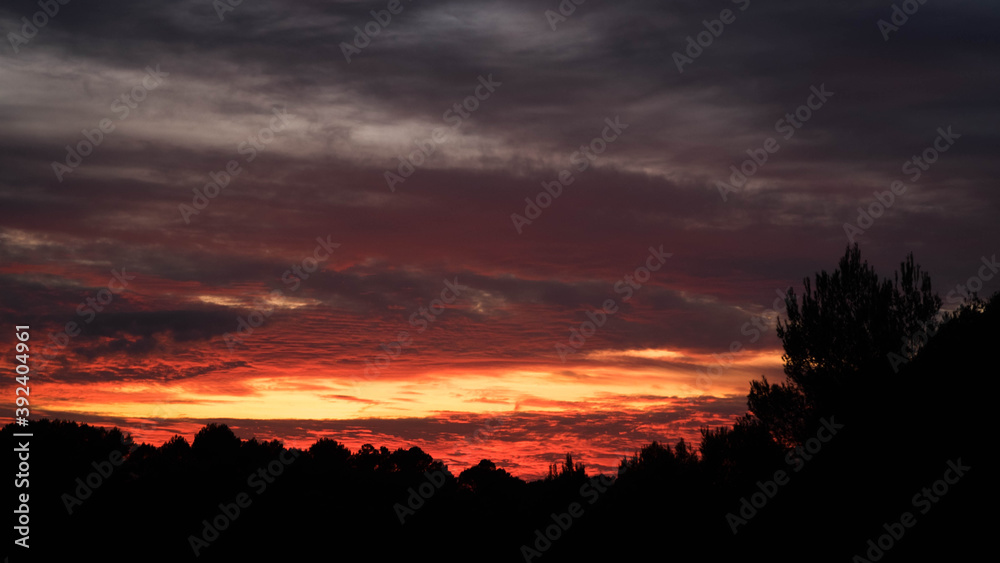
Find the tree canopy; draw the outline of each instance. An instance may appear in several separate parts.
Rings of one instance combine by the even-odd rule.
[[[905,348],[915,353],[914,338],[933,323],[943,301],[932,290],[930,276],[916,264],[912,253],[907,256],[891,279],[881,279],[867,261],[863,261],[857,244],[848,247],[833,273],[822,271],[815,275],[815,281],[805,278],[801,303],[793,289],[789,289],[786,296],[787,319],[778,322],[777,333],[784,346],[784,369],[789,381],[779,384],[753,381],[748,401],[750,410],[769,425],[772,431],[781,441],[794,442],[809,412],[825,411],[831,403],[839,403],[862,377],[867,385],[894,372],[888,356]]]

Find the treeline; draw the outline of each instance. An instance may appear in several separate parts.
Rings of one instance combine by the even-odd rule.
[[[953,314],[939,316],[940,301],[910,257],[892,282],[876,276],[851,248],[833,274],[820,273],[799,301],[790,291],[788,319],[778,326],[786,350],[786,382],[753,381],[746,415],[731,427],[703,429],[700,445],[650,443],[623,460],[616,475],[589,477],[569,455],[544,479],[527,483],[486,460],[454,476],[420,448],[390,450],[366,445],[354,452],[334,440],[322,439],[306,450],[286,449],[277,441],[240,440],[224,425],[207,425],[190,442],[177,436],[161,446],[136,445],[120,431],[46,419],[31,423],[31,555],[49,560],[56,556],[134,558],[152,561],[264,561],[274,559],[367,557],[374,560],[513,561],[697,560],[842,561],[972,560],[990,539],[995,463],[987,435],[996,362],[993,348],[1000,339],[1000,295],[969,301]],[[15,444],[17,428],[10,424],[1,431],[6,444]],[[11,549],[12,561],[24,560],[25,553]]]

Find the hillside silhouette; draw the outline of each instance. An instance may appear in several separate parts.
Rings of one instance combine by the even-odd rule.
[[[995,462],[986,445],[991,379],[997,373],[994,348],[1000,340],[1000,292],[985,301],[973,295],[956,312],[940,313],[941,300],[931,289],[930,279],[909,256],[892,278],[880,278],[862,259],[856,246],[847,250],[834,272],[806,280],[803,294],[787,293],[788,316],[777,327],[785,349],[785,381],[753,381],[748,392],[748,413],[730,427],[703,428],[701,444],[652,442],[622,460],[616,475],[589,476],[569,455],[543,479],[526,483],[486,459],[456,475],[419,448],[391,450],[366,444],[355,452],[333,439],[321,439],[305,450],[287,449],[278,441],[241,440],[225,425],[208,424],[189,442],[178,435],[162,445],[136,444],[123,432],[60,420],[31,421],[31,560],[54,561],[58,557],[188,561],[248,561],[362,558],[375,561],[433,560],[444,561],[851,561],[978,560],[987,550]],[[17,447],[14,424],[1,430],[9,451]],[[7,549],[11,561],[25,560],[25,550]]]

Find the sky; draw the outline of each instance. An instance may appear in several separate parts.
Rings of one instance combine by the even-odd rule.
[[[853,241],[879,273],[888,277],[911,251],[950,309],[969,288],[993,293],[998,234],[998,9],[990,2],[697,2],[507,1],[423,2],[215,1],[51,3],[11,0],[0,6],[0,311],[4,326],[29,325],[32,345],[31,415],[121,427],[157,446],[176,433],[190,438],[207,422],[226,422],[243,438],[276,439],[300,448],[328,436],[350,446],[419,447],[457,472],[485,458],[523,478],[539,478],[568,452],[593,471],[612,471],[620,459],[653,440],[698,442],[700,427],[726,425],[744,413],[751,379],[782,380],[782,348],[774,329],[785,290],[821,270],[831,271]]]

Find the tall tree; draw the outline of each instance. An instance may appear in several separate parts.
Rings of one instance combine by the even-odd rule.
[[[815,274],[815,283],[805,277],[801,305],[793,288],[786,295],[787,320],[778,322],[777,333],[784,346],[784,369],[789,381],[780,385],[754,382],[748,401],[752,412],[766,422],[783,442],[797,440],[794,428],[802,426],[798,421],[807,419],[805,411],[827,411],[843,401],[848,392],[857,392],[856,383],[873,384],[893,372],[889,356],[905,347],[913,353],[913,337],[932,323],[941,305],[941,298],[932,291],[930,277],[915,262],[911,252],[891,279],[882,280],[866,261],[862,261],[859,248],[857,244],[847,249],[833,273],[822,272]]]

